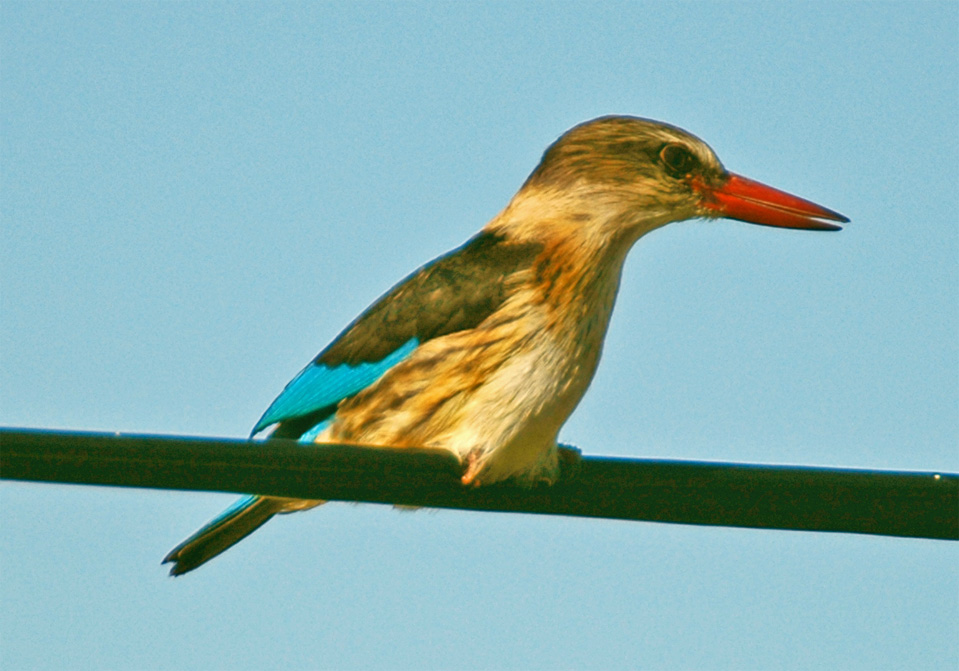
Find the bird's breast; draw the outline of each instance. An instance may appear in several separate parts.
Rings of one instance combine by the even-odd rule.
[[[341,404],[330,427],[317,439],[394,446],[425,446],[449,449],[476,470],[479,483],[490,483],[509,478],[554,480],[556,475],[556,440],[559,431],[588,388],[597,367],[618,284],[619,270],[607,276],[593,272],[587,277],[577,276],[555,258],[540,262],[518,274],[509,295],[500,308],[475,328],[448,334],[422,344],[407,360],[396,366],[373,385]]]

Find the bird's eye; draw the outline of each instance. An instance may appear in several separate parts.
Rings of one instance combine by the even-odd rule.
[[[668,173],[675,177],[681,177],[686,175],[693,171],[698,165],[698,159],[685,147],[679,144],[667,144],[662,149],[660,153],[660,157]]]

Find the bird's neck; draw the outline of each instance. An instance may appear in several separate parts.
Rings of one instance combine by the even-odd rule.
[[[661,225],[657,221],[647,227],[619,200],[594,191],[565,190],[554,192],[523,189],[505,209],[487,225],[486,230],[504,236],[513,243],[537,243],[543,249],[534,260],[527,279],[530,302],[544,308],[547,329],[575,336],[576,341],[598,346],[602,343],[613,307],[626,255],[636,240],[646,232]]]
[[[504,210],[486,225],[486,230],[503,235],[517,242],[534,242],[542,244],[569,244],[595,257],[621,260],[636,241],[645,234],[678,219],[674,208],[667,207],[655,193],[645,193],[641,190],[587,182],[561,187],[527,185],[518,192]]]

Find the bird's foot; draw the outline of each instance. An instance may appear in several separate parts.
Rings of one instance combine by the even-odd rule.
[[[462,485],[477,487],[481,484],[477,477],[482,469],[482,465],[477,452],[471,452],[467,457],[466,470],[461,479]]]

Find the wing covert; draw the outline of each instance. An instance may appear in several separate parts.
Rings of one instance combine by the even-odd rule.
[[[434,338],[475,327],[497,310],[506,298],[510,277],[517,271],[529,266],[543,247],[534,243],[510,243],[498,234],[482,232],[460,247],[420,268],[378,299],[291,381],[254,427],[254,434],[273,424],[280,424],[273,436],[297,438],[333,415],[338,404],[375,382],[391,368],[411,356],[418,346]]]

